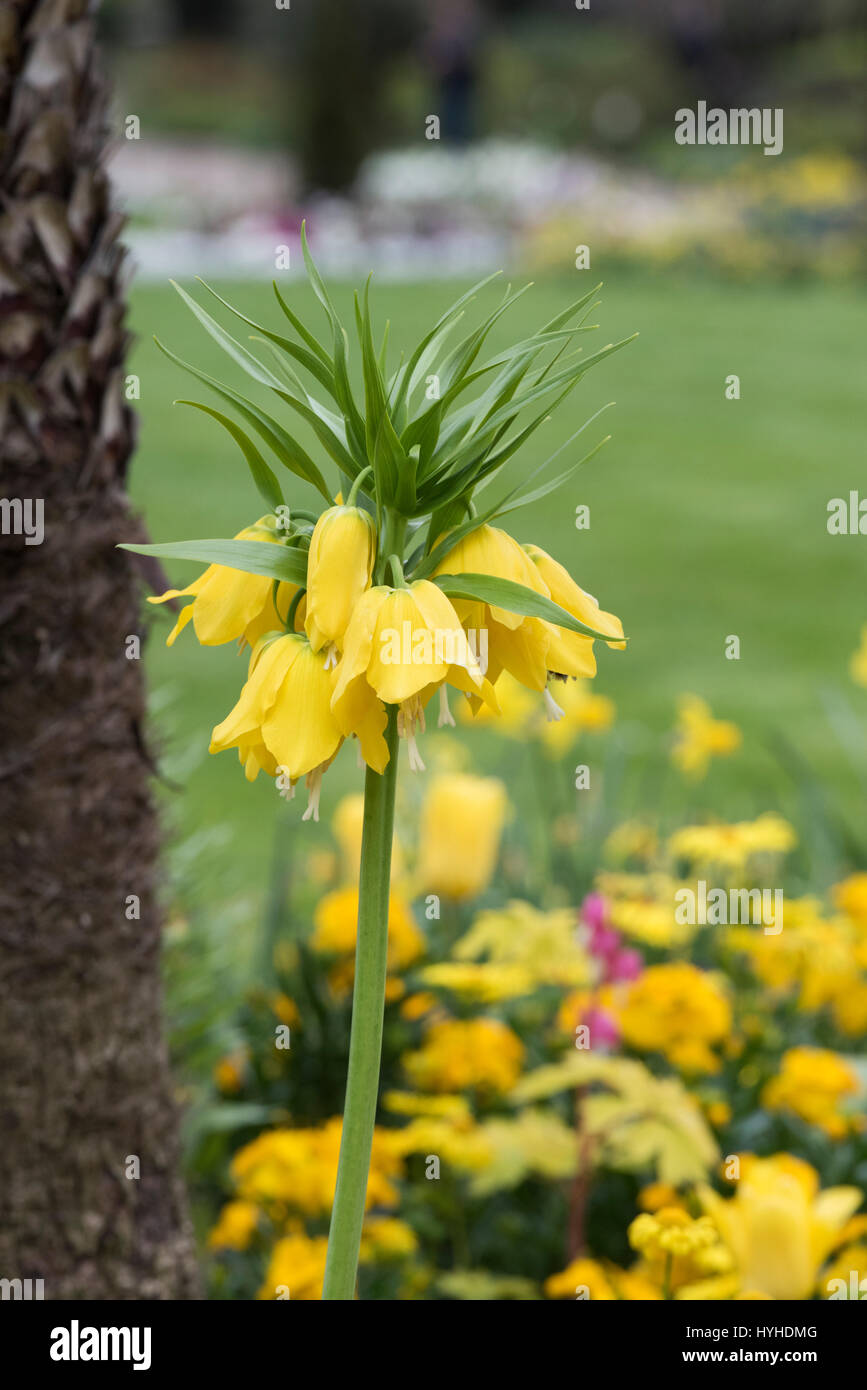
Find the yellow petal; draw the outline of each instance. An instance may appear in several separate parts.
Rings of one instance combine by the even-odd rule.
[[[242,739],[250,740],[249,736],[258,730],[265,715],[273,704],[278,690],[287,672],[300,653],[302,640],[288,635],[256,649],[251,659],[249,675],[236,705],[224,721],[213,730],[209,752],[213,753],[237,746]]]
[[[313,650],[317,651],[327,642],[334,642],[339,648],[361,594],[369,587],[375,556],[375,521],[361,508],[338,506],[324,512],[316,523],[311,540],[308,559],[306,628]]]
[[[298,655],[291,664],[261,725],[262,740],[278,765],[285,768],[292,778],[298,778],[329,761],[340,747],[342,735],[331,708],[334,680],[333,671],[326,671],[322,655],[313,652],[306,641],[291,637],[286,639],[298,645]]]

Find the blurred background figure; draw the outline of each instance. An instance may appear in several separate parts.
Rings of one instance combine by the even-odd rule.
[[[474,0],[445,0],[432,8],[430,28],[426,38],[424,49],[436,91],[435,110],[440,117],[442,138],[456,143],[466,143],[476,132],[476,118],[483,32],[481,12]]]

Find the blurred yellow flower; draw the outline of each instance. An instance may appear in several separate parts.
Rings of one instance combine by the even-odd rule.
[[[534,715],[538,712],[538,702],[514,676],[504,671],[496,681],[496,694],[499,707],[499,714],[488,705],[482,705],[474,715],[470,701],[462,701],[458,706],[458,716],[463,722],[494,726],[499,734],[517,738],[523,736]]]
[[[867,929],[867,873],[862,872],[854,874],[837,884],[832,891],[832,897],[835,904],[856,926]]]
[[[241,1089],[244,1071],[247,1063],[247,1054],[245,1050],[241,1050],[225,1056],[215,1065],[213,1073],[214,1080],[218,1089],[225,1094],[235,1094]]]
[[[768,812],[751,821],[730,824],[716,823],[683,827],[670,836],[667,847],[670,854],[679,859],[685,859],[693,865],[716,865],[733,869],[740,868],[754,855],[769,854],[778,855],[787,853],[797,842],[795,831],[789,823],[776,813]]]
[[[272,1010],[281,1023],[287,1026],[297,1028],[301,1023],[301,1018],[296,1002],[285,994],[279,992],[271,995],[270,1002]]]
[[[478,1018],[469,1020],[445,1020],[431,1025],[419,1050],[406,1054],[403,1059],[407,1073],[414,1084],[424,1090],[452,1092],[473,1089],[503,1093],[511,1089],[522,1069],[525,1050],[520,1038],[507,1025],[496,1019]]]
[[[686,1072],[704,1073],[718,1071],[720,1063],[712,1048],[724,1041],[731,1029],[732,1017],[729,1001],[717,977],[686,962],[674,962],[649,967],[626,988],[624,999],[615,1012],[625,1042],[638,1051],[660,1051],[676,1066]]]
[[[363,823],[364,797],[359,793],[343,797],[335,809],[332,819],[332,828],[340,849],[341,874],[345,883],[356,887],[359,879]],[[400,879],[403,869],[400,847],[395,836],[392,847],[391,876],[393,882]]]
[[[477,1173],[486,1169],[494,1159],[494,1150],[488,1137],[472,1116],[422,1114],[410,1120],[404,1128],[394,1131],[394,1145],[402,1155],[421,1154],[427,1157],[433,1155],[457,1170],[467,1173]]]
[[[711,1219],[705,1216],[694,1219],[680,1206],[659,1208],[655,1214],[644,1212],[634,1219],[627,1230],[630,1246],[649,1260],[669,1256],[678,1257],[691,1256],[717,1243],[719,1239],[719,1233]]]
[[[638,1202],[642,1210],[653,1213],[664,1207],[669,1208],[683,1205],[683,1201],[679,1196],[676,1188],[669,1183],[655,1182],[647,1185],[638,1192]]]
[[[762,1091],[761,1102],[767,1109],[788,1111],[819,1127],[832,1138],[843,1138],[850,1126],[845,1116],[839,1113],[839,1106],[844,1099],[857,1093],[860,1088],[858,1076],[842,1057],[832,1051],[813,1047],[801,1046],[789,1049],[782,1055],[780,1072],[767,1083]]]
[[[611,1263],[582,1257],[574,1260],[564,1271],[549,1277],[545,1282],[544,1290],[547,1297],[552,1299],[565,1298],[574,1299],[582,1297],[592,1301],[647,1301],[660,1300],[662,1296],[659,1290],[642,1277]]]
[[[675,742],[672,752],[672,760],[681,771],[690,776],[700,778],[706,774],[712,757],[731,755],[742,745],[741,730],[733,722],[714,719],[707,703],[699,697],[692,695],[685,695],[679,700]]]
[[[361,1240],[360,1260],[363,1264],[405,1258],[413,1254],[418,1247],[418,1239],[412,1228],[404,1221],[396,1217],[378,1216],[369,1218],[364,1223]]]
[[[427,991],[421,991],[408,996],[402,1003],[400,1009],[400,1016],[410,1021],[417,1021],[437,1007],[438,1001],[435,995]]]
[[[860,685],[867,687],[867,624],[861,628],[860,645],[853,654],[850,661],[850,673],[853,681]]]
[[[467,1098],[459,1094],[447,1094],[431,1095],[400,1091],[389,1091],[382,1098],[383,1107],[393,1113],[408,1116],[427,1116],[464,1121],[472,1121],[472,1112]]]
[[[293,1301],[321,1300],[327,1250],[327,1237],[297,1233],[283,1237],[275,1243],[264,1279],[257,1296],[261,1300],[289,1299]]]
[[[514,900],[502,908],[483,911],[476,916],[470,928],[457,942],[451,954],[458,960],[467,961],[487,957],[490,962],[521,968],[533,983],[566,986],[578,986],[589,983],[594,978],[591,963],[579,940],[576,912],[571,908],[543,911],[525,902]]]
[[[343,888],[328,894],[317,904],[314,915],[314,929],[310,944],[315,951],[325,954],[348,955],[354,953],[357,933],[358,891],[353,888]],[[388,967],[390,971],[402,971],[425,953],[427,945],[425,936],[416,923],[409,906],[401,896],[392,891],[389,902],[388,931]]]
[[[324,1216],[331,1210],[343,1120],[336,1116],[321,1127],[292,1129],[284,1128],[265,1131],[239,1150],[232,1159],[231,1173],[241,1198],[261,1204],[284,1203],[309,1216]],[[395,1147],[394,1133],[377,1128],[374,1133],[372,1156],[365,1207],[391,1207],[397,1204],[399,1196],[395,1183],[402,1173],[402,1161]]]
[[[512,964],[446,961],[427,966],[419,973],[423,983],[436,989],[441,989],[485,1003],[493,1003],[501,1000],[514,998],[531,993],[535,985],[532,974],[520,965]]]
[[[647,862],[653,858],[658,848],[658,834],[652,826],[637,820],[627,820],[616,827],[607,837],[603,846],[603,856],[614,863],[621,863],[634,858]]]
[[[244,1200],[233,1200],[224,1205],[219,1215],[218,1220],[208,1237],[208,1246],[213,1249],[233,1249],[239,1251],[247,1249],[256,1227],[260,1211],[254,1203]]]
[[[706,1185],[699,1188],[699,1198],[734,1256],[743,1289],[778,1300],[800,1300],[809,1298],[815,1287],[818,1272],[839,1240],[843,1229],[863,1198],[858,1187],[834,1187],[820,1192],[818,1174],[811,1165],[786,1153],[763,1159],[748,1154],[740,1156],[740,1176],[734,1198],[724,1199]]]
[[[417,873],[423,891],[459,900],[477,896],[490,884],[496,866],[508,802],[504,785],[498,779],[477,777],[469,774],[443,774],[432,779],[422,809],[420,829],[420,860]]]

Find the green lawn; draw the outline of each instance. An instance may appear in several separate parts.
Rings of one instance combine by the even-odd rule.
[[[762,810],[788,794],[790,768],[770,751],[775,732],[808,761],[836,801],[853,812],[863,788],[867,695],[848,681],[848,660],[866,616],[867,537],[829,537],[826,528],[827,501],[867,482],[863,461],[863,293],[846,286],[747,287],[614,271],[604,290],[594,347],[639,329],[640,339],[593,370],[513,465],[515,473],[538,463],[607,400],[618,402],[573,448],[612,432],[612,441],[563,492],[519,517],[517,535],[544,545],[623,620],[631,641],[627,654],[602,653],[597,687],[614,697],[629,746],[639,754],[671,726],[676,695],[693,690],[745,729],[745,752],[717,769],[692,802],[734,816]],[[131,486],[155,540],[231,535],[263,510],[242,460],[217,425],[195,411],[170,405],[175,396],[207,399],[204,390],[159,354],[149,338],[155,332],[180,354],[247,391],[246,381],[168,289],[141,287],[133,295],[132,318],[139,339],[131,369],[141,375],[141,440]],[[233,848],[222,857],[223,887],[245,887],[264,871],[269,848],[271,786],[248,791],[233,755],[204,756],[209,733],[235,700],[244,668],[233,649],[198,649],[189,630],[169,653],[157,628],[147,657],[168,771],[179,789],[165,793],[184,830],[226,826]],[[392,321],[391,348],[410,344],[464,287],[443,284],[375,286],[375,313]],[[526,335],[578,294],[577,278],[539,282],[515,307],[495,342]],[[218,287],[255,317],[281,321],[267,284]],[[320,316],[307,287],[292,284],[288,297],[310,323]],[[654,805],[663,766],[657,744],[643,794]],[[844,695],[861,717],[841,739],[838,710]],[[334,786],[355,783],[354,758],[343,754]],[[724,379],[733,372],[741,378],[741,400],[724,399]],[[741,638],[741,660],[724,659],[727,635]],[[575,507],[591,507],[590,530],[575,530]],[[189,583],[198,567],[184,564],[172,576]],[[349,321],[349,291],[335,294]]]

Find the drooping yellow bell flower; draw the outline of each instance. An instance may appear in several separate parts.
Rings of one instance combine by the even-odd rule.
[[[473,600],[455,599],[454,606],[467,631],[486,632],[488,644],[487,676],[494,684],[504,668],[522,684],[541,693],[546,689],[548,671],[547,652],[556,629],[542,619],[517,614],[501,607]],[[537,569],[518,542],[501,529],[483,524],[460,541],[437,567],[435,574],[479,573],[516,582],[547,598],[549,592]]]
[[[740,1176],[734,1198],[727,1200],[708,1187],[698,1189],[703,1208],[712,1218],[735,1257],[743,1288],[780,1300],[801,1300],[809,1298],[815,1288],[818,1272],[841,1237],[846,1224],[860,1204],[863,1195],[857,1187],[841,1186],[820,1191],[818,1175],[811,1165],[789,1154],[778,1154],[766,1159],[747,1154],[740,1156]]]
[[[283,627],[286,614],[297,589],[292,583],[282,582],[277,586],[275,609],[274,581],[270,578],[212,564],[184,590],[171,589],[159,596],[148,597],[148,603],[160,604],[172,599],[194,595],[194,601],[182,609],[166,643],[169,647],[192,619],[197,640],[203,645],[218,645],[241,639],[251,646],[268,631]],[[267,516],[238,533],[234,539],[280,543],[274,516]]]
[[[483,697],[489,689],[451,602],[433,582],[423,580],[395,588],[381,585],[367,590],[360,598],[345,633],[332,704],[337,722],[345,732],[360,732],[385,719],[384,704],[400,705],[399,730],[409,743],[413,768],[423,767],[415,745],[416,726],[423,725],[423,698],[444,681]]]
[[[357,602],[370,584],[376,551],[376,528],[374,519],[369,513],[355,506],[339,505],[324,512],[317,521],[311,538],[308,561],[305,628],[312,648],[316,653],[328,644],[338,650],[342,649],[344,635]]]
[[[253,781],[260,768],[287,776],[292,783],[306,775],[312,799],[307,814],[318,820],[318,799],[322,773],[337,752],[343,737],[330,708],[335,676],[325,668],[324,656],[313,652],[306,638],[293,634],[287,634],[261,644],[252,654],[248,679],[232,712],[213,732],[210,747],[212,753],[238,747],[248,778]]]
[[[421,814],[419,880],[424,890],[458,900],[477,897],[489,884],[496,867],[502,831],[508,805],[505,787],[499,780],[463,774],[445,774],[434,778],[427,793]]]
[[[616,616],[601,610],[597,600],[578,585],[564,567],[538,546],[528,545],[523,548],[531,559],[548,590],[551,599],[572,616],[596,631],[612,638],[608,645],[620,649],[624,648],[622,624]],[[593,650],[593,638],[555,626],[547,654],[548,668],[553,673],[574,677],[592,677],[596,672],[596,662]]]

